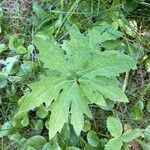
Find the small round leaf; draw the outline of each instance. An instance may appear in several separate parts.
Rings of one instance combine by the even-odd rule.
[[[87,135],[87,140],[89,144],[93,147],[97,147],[99,143],[99,139],[95,131],[91,130],[90,130]]]

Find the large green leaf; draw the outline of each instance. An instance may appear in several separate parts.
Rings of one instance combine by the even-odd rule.
[[[96,87],[91,85],[89,80],[89,84],[85,84],[85,83],[84,81],[82,85],[81,83],[81,87],[80,85],[82,91],[89,100],[92,100],[92,102],[90,102],[98,105],[105,106],[106,106],[106,104],[105,100],[103,96],[96,88]],[[82,83],[82,82],[83,81],[79,82]]]
[[[105,104],[101,95],[102,95],[106,98],[108,98],[114,101],[117,101],[128,102],[128,100],[126,96],[118,86],[118,81],[117,83],[115,78],[100,77],[95,79],[93,79],[84,77],[80,80],[82,84],[81,84],[81,87],[84,89],[84,87],[82,85],[83,84],[85,84],[85,86],[90,88],[91,90],[92,92],[93,90],[95,97],[97,94],[94,89],[95,89],[100,93],[101,93],[99,97],[100,102],[96,102],[95,103],[95,99],[94,97],[89,100],[93,100],[91,102],[92,104],[92,102],[97,104],[99,103],[100,105],[100,103],[104,105],[105,105]],[[88,97],[87,93],[84,94]],[[88,92],[87,89],[86,91]],[[96,100],[98,101],[98,99]]]
[[[53,38],[49,38],[49,36],[43,33],[38,33],[34,38],[34,42],[36,46],[40,51],[38,58],[42,61],[44,62],[44,66],[47,68],[51,69],[52,70],[56,70],[61,72],[62,73],[69,73],[69,69],[70,65],[68,66],[66,59],[65,59],[63,51],[61,50],[60,46]]]
[[[100,44],[105,41],[111,40],[115,40],[120,37],[122,37],[122,34],[114,29],[107,23],[103,23],[98,26],[96,26],[86,32],[86,34],[81,33],[77,27],[68,27],[69,36],[69,40],[63,40],[60,45],[54,38],[40,32],[34,36],[34,43],[39,51],[38,58],[44,63],[44,67],[48,68],[52,72],[57,72],[50,76],[44,77],[39,81],[35,83],[30,84],[29,86],[32,92],[23,96],[20,101],[20,108],[18,114],[21,118],[22,114],[26,113],[31,110],[35,108],[40,106],[44,103],[51,113],[50,114],[50,119],[48,124],[49,128],[49,137],[52,138],[56,135],[57,132],[60,132],[64,124],[70,122],[73,126],[75,133],[79,136],[80,133],[84,125],[84,115],[92,118],[91,112],[88,106],[90,104],[96,104],[105,107],[106,105],[105,99],[109,99],[113,101],[124,102],[129,102],[126,96],[119,87],[120,83],[117,81],[116,76],[131,69],[135,69],[135,62],[128,56],[122,53],[117,52],[113,50],[101,52]]]
[[[51,117],[49,123],[49,136],[50,138],[54,137],[58,130],[60,132],[64,124],[64,123],[68,122],[69,107],[70,105],[70,90],[72,89],[69,89],[71,85],[71,84],[65,87],[66,88],[64,92],[61,93],[58,97],[57,101],[55,101],[52,105],[50,111],[51,109]]]
[[[115,51],[111,50],[111,51],[102,52],[96,55],[97,56],[92,56],[95,57],[90,59],[86,70],[82,70],[84,71],[84,75],[82,76],[95,76],[97,75],[102,76],[106,76],[110,77],[113,76],[117,76],[120,74],[118,73],[129,71],[129,66],[135,68],[134,63],[134,61],[128,56],[121,53],[119,53]]]
[[[42,34],[44,33],[39,33],[35,36],[34,41],[34,42],[41,53],[39,53],[39,59],[43,61],[44,62],[44,66],[51,69],[61,71],[61,73],[72,73],[81,74],[85,76],[89,75],[114,76],[118,75],[120,73],[127,71],[132,68],[135,68],[135,64],[133,60],[128,56],[114,51],[99,52],[98,47],[99,49],[99,44],[103,42],[102,40],[101,42],[101,37],[107,30],[105,32],[105,24],[100,25],[102,26],[97,26],[90,30],[88,32],[86,36],[82,35],[76,27],[72,27],[68,29],[70,34],[70,40],[68,41],[64,41],[61,45],[56,42],[53,38],[49,38],[48,35]],[[114,36],[114,38],[109,38],[103,41],[112,40],[114,40],[121,36]],[[114,34],[119,31],[114,30]],[[64,52],[68,54],[64,55]],[[93,39],[95,39],[94,41],[93,43]]]
[[[64,89],[64,92],[63,92],[59,95],[58,100],[53,103],[51,109],[52,115],[51,113],[51,118],[49,122],[49,127],[50,137],[53,137],[56,133],[58,131],[60,132],[64,124],[64,123],[68,122],[68,118],[70,103],[71,105],[71,112],[70,110],[71,116],[71,122],[78,137],[84,125],[84,118],[83,114],[85,114],[90,117],[92,117],[91,113],[88,107],[88,100],[83,97],[77,92],[80,92],[77,85],[73,83],[71,83],[67,85],[66,89]]]
[[[65,83],[65,79],[64,81],[63,78],[58,78],[60,77],[55,78],[51,77],[46,77],[41,80],[37,82],[30,84],[29,86],[32,90],[33,91],[29,94],[22,97],[20,101],[21,101],[20,112],[26,112],[35,108],[36,107],[40,106],[44,101],[48,107],[51,103],[53,99],[57,98],[57,96],[59,93],[62,87]]]
[[[72,90],[72,94],[69,95],[72,97],[71,113],[72,114],[71,118],[71,122],[77,135],[79,135],[81,131],[84,126],[84,118],[83,114],[85,114],[89,117],[92,118],[92,115],[88,106],[89,102],[90,103],[82,94],[78,86],[76,85],[78,84],[75,84]]]

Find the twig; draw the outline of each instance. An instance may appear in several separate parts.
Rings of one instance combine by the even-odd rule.
[[[125,75],[124,82],[123,83],[122,90],[124,93],[127,87],[128,80],[129,76],[129,72],[126,72]],[[116,107],[116,111],[118,109],[120,105],[119,104],[121,103],[118,103]],[[126,108],[124,111],[125,113]]]
[[[122,88],[122,90],[124,93],[127,87],[128,80],[129,76],[129,72],[126,72],[125,75],[125,77]]]

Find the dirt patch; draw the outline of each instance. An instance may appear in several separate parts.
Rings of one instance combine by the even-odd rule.
[[[29,29],[28,27],[29,27],[31,23],[30,22],[32,14],[32,6],[33,0],[3,0],[2,3],[3,8],[6,15],[5,16],[9,18],[10,21],[9,22],[11,26],[12,30],[12,33],[15,33],[26,32],[22,30]]]

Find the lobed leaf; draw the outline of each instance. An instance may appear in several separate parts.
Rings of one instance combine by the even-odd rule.
[[[93,27],[92,29],[88,30],[86,34],[80,33],[79,29],[75,26],[68,27],[68,31],[70,36],[68,40],[64,40],[61,44],[57,42],[54,38],[47,35],[41,32],[35,35],[33,41],[39,51],[38,58],[40,60],[44,63],[44,67],[48,68],[52,72],[57,72],[57,74],[54,73],[50,76],[45,77],[39,81],[35,83],[29,85],[32,91],[28,94],[23,96],[20,101],[20,108],[18,114],[17,113],[19,119],[27,112],[36,108],[40,106],[44,103],[51,113],[49,123],[49,137],[52,138],[56,135],[57,132],[60,132],[64,124],[70,122],[73,126],[75,133],[79,136],[81,131],[84,126],[84,115],[86,115],[92,119],[92,115],[88,105],[93,103],[104,107],[107,105],[105,99],[109,99],[115,102],[129,102],[126,96],[119,87],[119,83],[116,78],[119,74],[136,68],[135,63],[130,57],[122,53],[117,52],[113,50],[109,50],[102,52],[100,47],[101,43],[110,40],[115,40],[123,36],[122,33],[114,29],[107,23],[103,23],[98,26]],[[122,130],[122,126],[118,119],[110,118],[109,117],[107,126],[109,130],[113,136],[117,137],[121,136]],[[119,130],[115,127],[119,125]],[[113,125],[111,128],[111,124]]]

